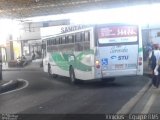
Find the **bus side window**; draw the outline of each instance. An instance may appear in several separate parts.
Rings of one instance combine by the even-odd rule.
[[[60,44],[59,43],[59,38],[57,36],[56,41],[56,45]]]
[[[50,38],[50,45],[52,45],[52,40]]]
[[[56,40],[57,39],[53,38],[53,45],[56,45]]]
[[[76,43],[77,42],[81,42],[81,33],[76,33],[75,38]]]
[[[53,40],[49,39],[49,51],[53,50],[52,49],[52,41]]]
[[[46,40],[47,42],[47,47],[48,45],[48,40]]]
[[[81,37],[81,41],[85,41],[85,34],[86,33],[82,32]]]
[[[68,45],[69,41],[69,36],[66,36],[65,39],[65,43],[67,43]]]
[[[51,43],[50,45],[53,45],[53,39],[52,38],[50,39]]]
[[[82,42],[82,33],[80,32],[78,33],[76,33],[75,36],[75,43],[76,41],[75,46],[75,51],[83,51],[83,45],[84,47],[83,43],[85,42]]]
[[[72,35],[68,35],[70,36],[67,36],[68,40],[68,43],[73,43],[73,40]]]
[[[90,32],[88,31],[86,32],[85,33],[85,41],[90,41]]]
[[[90,41],[89,43],[90,39],[90,33],[91,32],[87,31],[85,33],[85,39],[84,46],[84,50],[89,50],[90,48]]]
[[[73,33],[72,38],[73,43],[75,43],[75,33],[74,35]]]
[[[48,45],[50,45],[50,40],[48,40]]]
[[[49,44],[49,40],[47,40],[47,47]]]
[[[66,40],[65,36],[62,36],[62,44],[65,44],[65,38]]]
[[[49,40],[49,45],[51,45],[51,40],[49,38],[48,42]]]
[[[59,40],[59,44],[62,44],[62,37],[60,37]]]

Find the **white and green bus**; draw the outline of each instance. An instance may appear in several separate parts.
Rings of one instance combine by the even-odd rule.
[[[101,79],[114,78],[120,76],[124,76],[143,75],[143,57],[142,42],[141,31],[137,25],[113,24],[104,24],[102,25],[98,25],[69,32],[51,36],[42,39],[46,46],[45,48],[44,55],[43,63],[44,71],[49,73],[49,75],[57,75],[69,77],[72,83],[76,83],[78,79],[79,80],[90,80]]]

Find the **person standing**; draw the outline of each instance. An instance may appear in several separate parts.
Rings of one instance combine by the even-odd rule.
[[[159,44],[153,44],[153,49],[150,53],[149,56],[150,66],[152,70],[152,85],[153,85],[158,88],[159,86],[159,75],[160,77],[158,69],[159,67],[160,59],[160,55]]]

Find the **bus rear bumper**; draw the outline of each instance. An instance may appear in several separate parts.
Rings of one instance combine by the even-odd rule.
[[[135,70],[131,69],[133,70],[121,70],[107,71],[102,71],[102,78],[113,77],[123,76],[127,76],[138,75],[137,72],[137,70],[133,69]]]

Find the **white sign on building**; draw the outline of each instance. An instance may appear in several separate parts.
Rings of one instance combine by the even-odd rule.
[[[63,25],[59,26],[55,26],[49,27],[44,27],[40,29],[41,38],[42,38],[55,35],[57,34],[64,33],[77,30],[87,27],[88,26],[82,25]]]

